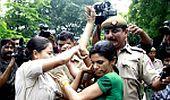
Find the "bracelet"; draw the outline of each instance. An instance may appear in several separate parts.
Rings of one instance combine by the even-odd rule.
[[[82,60],[87,58],[88,56],[88,54],[82,56],[80,56],[80,60],[81,58]]]
[[[69,86],[70,85],[68,81],[62,81],[63,88],[64,87]]]

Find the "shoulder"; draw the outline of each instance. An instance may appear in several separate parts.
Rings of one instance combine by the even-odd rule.
[[[122,78],[115,72],[110,72],[112,73],[108,73],[105,75],[103,77],[104,80],[117,81],[122,81]]]
[[[134,52],[137,52],[145,54],[147,53],[141,48],[136,47],[134,46],[135,47],[130,47],[130,50]]]
[[[163,62],[161,60],[156,58],[155,61],[158,62]]]

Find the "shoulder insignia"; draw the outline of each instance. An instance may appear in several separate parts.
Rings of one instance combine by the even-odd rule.
[[[142,53],[146,53],[146,51],[145,51],[141,48],[135,47],[131,47],[131,50],[134,51],[141,52]]]

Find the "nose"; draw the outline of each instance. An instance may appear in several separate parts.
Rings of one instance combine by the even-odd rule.
[[[6,50],[10,51],[13,51],[13,48],[10,47]]]
[[[109,30],[108,35],[107,33],[106,37],[108,40],[112,40],[115,39],[115,34],[111,31],[113,30]]]
[[[109,30],[108,34],[109,36],[113,36],[112,30]]]
[[[98,69],[99,68],[95,62],[93,65],[94,70]]]

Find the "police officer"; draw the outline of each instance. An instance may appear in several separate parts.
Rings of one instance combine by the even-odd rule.
[[[104,29],[106,39],[112,42],[116,48],[117,49],[118,57],[117,65],[119,70],[119,75],[123,78],[124,82],[124,100],[139,100],[143,97],[140,96],[140,92],[141,82],[143,81],[148,85],[150,85],[156,90],[162,89],[160,87],[164,86],[168,83],[165,82],[169,82],[169,78],[165,79],[161,82],[159,76],[156,72],[152,63],[148,56],[147,56],[145,51],[141,49],[136,47],[132,47],[128,44],[127,39],[128,34],[127,23],[121,16],[114,16],[105,20],[101,25],[102,29]]]

